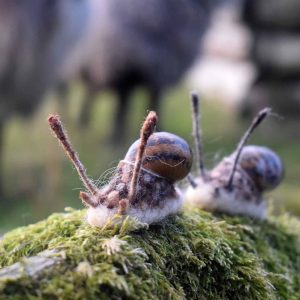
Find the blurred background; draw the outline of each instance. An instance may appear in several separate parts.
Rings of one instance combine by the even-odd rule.
[[[300,216],[299,186],[300,170],[299,164],[300,142],[299,124],[300,110],[300,20],[298,16],[300,5],[298,0],[146,0],[25,0],[0,0],[0,234],[12,228],[37,221],[68,206],[82,208],[78,195],[82,185],[75,171],[48,128],[47,118],[50,113],[60,114],[74,146],[92,178],[102,185],[108,180],[119,160],[123,158],[129,146],[138,138],[140,125],[149,109],[157,109],[159,116],[159,128],[180,135],[193,145],[190,101],[189,94],[191,90],[198,90],[202,99],[202,123],[206,166],[211,167],[233,151],[238,141],[259,109],[270,105],[279,117],[271,117],[257,130],[250,142],[270,147],[282,157],[286,168],[286,178],[279,188],[267,195],[275,212],[287,211]]]

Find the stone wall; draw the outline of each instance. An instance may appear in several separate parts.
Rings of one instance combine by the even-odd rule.
[[[258,69],[258,76],[242,106],[242,112],[246,115],[252,115],[259,109],[267,105],[273,107],[276,112],[282,115],[298,117],[300,113],[300,20],[299,16],[300,4],[299,0],[246,0],[243,11],[243,16],[244,20],[252,31],[254,39],[251,56]]]

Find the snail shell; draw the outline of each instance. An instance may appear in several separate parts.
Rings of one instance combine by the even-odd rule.
[[[267,191],[271,190],[275,188],[279,185],[282,180],[284,176],[284,169],[282,161],[276,153],[270,149],[266,147],[250,145],[245,147],[242,152],[239,162],[239,166],[246,172],[255,183],[257,188],[261,191]]]
[[[187,176],[192,166],[192,152],[187,142],[178,136],[167,132],[156,132],[151,135],[147,143],[142,164],[144,169],[152,172],[173,182],[180,180]],[[139,144],[139,140],[136,140],[129,149],[124,159],[125,162],[134,163]]]

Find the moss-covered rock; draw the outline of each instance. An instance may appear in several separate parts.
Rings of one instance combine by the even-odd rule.
[[[7,234],[0,244],[0,299],[180,299],[300,299],[300,222],[285,216],[265,222],[255,222],[245,218],[233,218],[213,215],[197,210],[189,210],[182,215],[170,217],[161,223],[148,227],[128,217],[120,226],[108,226],[103,229],[93,228],[84,222],[85,211],[71,211],[61,214],[54,214],[46,220],[33,225],[17,229]]]

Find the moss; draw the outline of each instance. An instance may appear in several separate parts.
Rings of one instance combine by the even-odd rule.
[[[45,250],[54,250],[54,255],[60,256],[60,262],[44,270],[36,276],[23,272],[19,278],[0,276],[0,299],[177,299],[300,299],[300,222],[287,217],[281,217],[265,222],[255,222],[245,218],[215,216],[195,209],[186,211],[183,215],[173,216],[158,224],[148,227],[130,218],[126,219],[121,225],[102,229],[90,227],[84,220],[85,211],[69,211],[65,213],[51,215],[48,219],[33,225],[17,229],[6,234],[0,245],[0,267],[4,268],[21,261],[26,257],[32,257]]]

